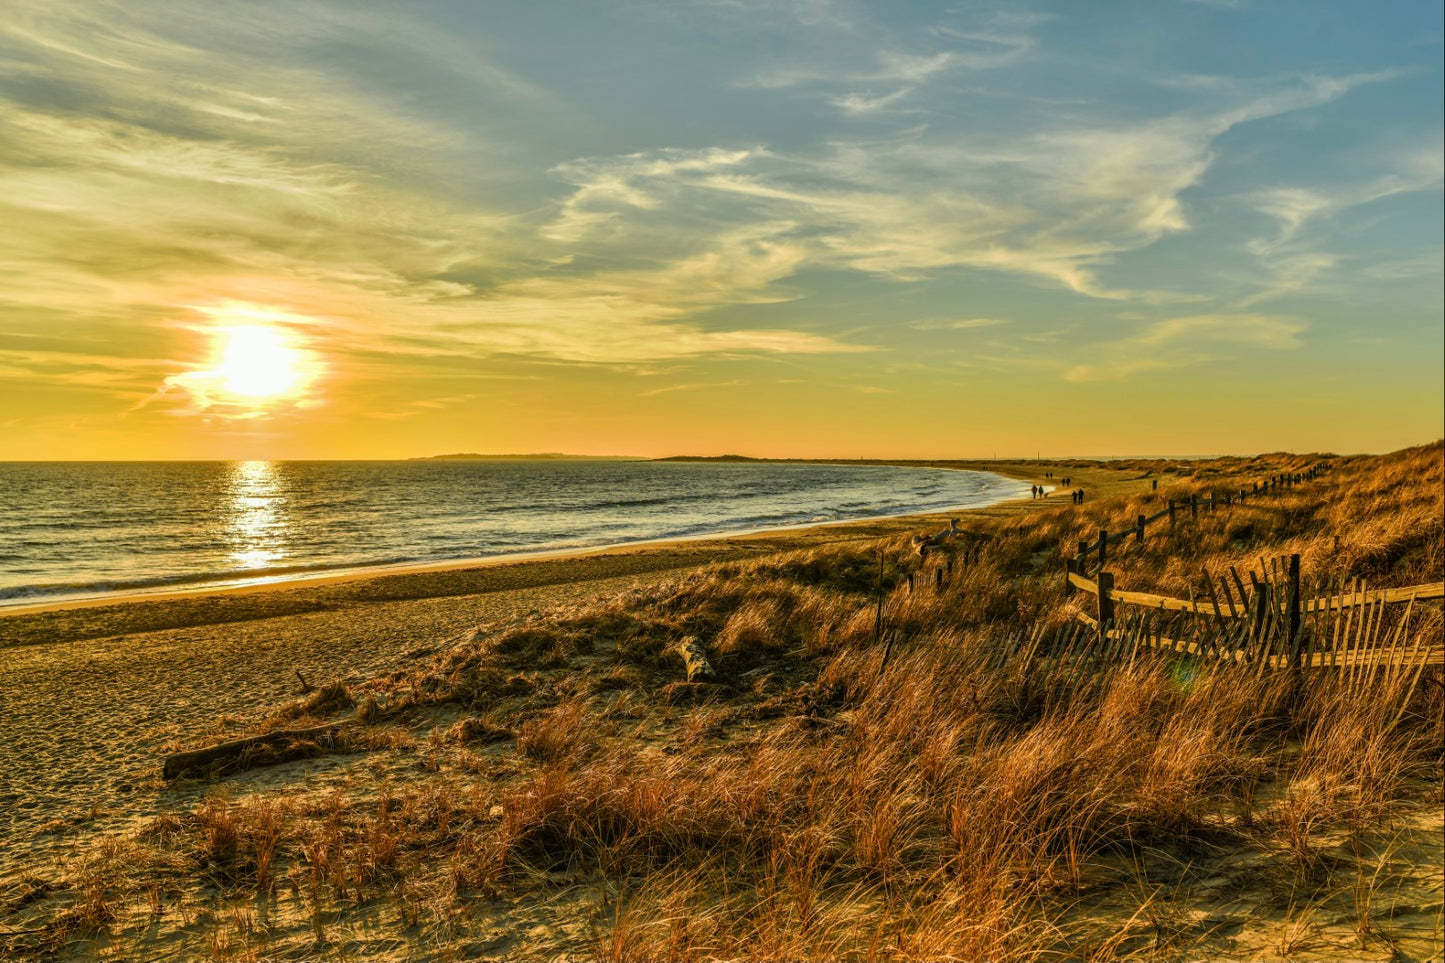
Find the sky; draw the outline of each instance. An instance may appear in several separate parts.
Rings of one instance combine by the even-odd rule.
[[[1445,434],[1442,279],[1442,27],[1441,4],[1214,0],[1042,4],[723,0],[603,3],[9,0],[0,23],[0,459],[400,458],[452,452],[947,458],[1393,450]]]

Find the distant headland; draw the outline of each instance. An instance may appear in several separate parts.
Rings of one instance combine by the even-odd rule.
[[[639,461],[648,460],[639,456],[603,455],[584,455],[550,452],[544,453],[508,454],[459,453],[417,457],[408,460],[458,461]]]

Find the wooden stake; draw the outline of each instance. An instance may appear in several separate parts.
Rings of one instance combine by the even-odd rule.
[[[1105,631],[1108,626],[1113,623],[1115,616],[1112,592],[1114,581],[1114,577],[1112,573],[1101,570],[1098,574],[1097,618],[1100,632]]]
[[[1300,606],[1300,555],[1296,553],[1289,556],[1288,567],[1289,594],[1288,599],[1288,624],[1291,664],[1298,669],[1301,619]]]

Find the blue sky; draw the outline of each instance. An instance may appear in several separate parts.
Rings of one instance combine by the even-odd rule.
[[[463,449],[911,456],[1250,451],[1277,448],[1377,450],[1438,438],[1442,421],[1442,25],[1439,4],[1205,2],[1025,5],[889,3],[104,3],[19,3],[0,32],[0,293],[0,457],[368,457]],[[229,398],[215,387],[206,351],[240,322],[281,332],[309,371],[284,398]]]

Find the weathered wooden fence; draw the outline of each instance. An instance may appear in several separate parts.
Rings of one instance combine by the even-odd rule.
[[[1166,518],[1172,523],[1186,510],[1192,517],[1285,490],[1313,479],[1330,470],[1326,463],[1300,473],[1276,476],[1247,488],[1168,502],[1167,507],[1151,516],[1139,515],[1132,527],[1112,534],[1105,528],[1094,543],[1079,542],[1077,554],[1065,560],[1065,595],[1082,591],[1093,595],[1092,615],[1081,611],[1079,618],[1103,638],[1125,634],[1142,646],[1252,665],[1262,672],[1271,667],[1306,673],[1327,669],[1341,673],[1351,685],[1445,663],[1445,648],[1425,645],[1409,631],[1416,603],[1445,598],[1445,581],[1373,590],[1361,582],[1302,581],[1299,555],[1260,559],[1259,569],[1247,571],[1247,583],[1235,566],[1217,574],[1202,570],[1203,591],[1197,594],[1192,586],[1186,599],[1116,587],[1114,574],[1106,570],[1110,546],[1130,541],[1143,543],[1150,524]]]
[[[1107,563],[1110,547],[1131,541],[1144,543],[1149,526],[1166,518],[1172,529],[1178,517],[1187,513],[1192,520],[1202,513],[1209,514],[1221,508],[1226,509],[1284,491],[1319,477],[1330,470],[1330,463],[1320,463],[1302,472],[1275,475],[1246,487],[1226,491],[1210,490],[1205,498],[1192,493],[1187,500],[1168,499],[1165,507],[1151,516],[1138,515],[1133,525],[1120,531],[1111,533],[1105,527],[1094,542],[1079,540],[1075,557],[1066,560],[1066,571],[1086,575],[1091,571],[1101,571]]]
[[[1311,597],[1311,586],[1301,586],[1298,555],[1261,561],[1262,576],[1251,570],[1249,591],[1232,566],[1229,580],[1208,578],[1211,587],[1209,599],[1185,599],[1115,588],[1113,575],[1105,570],[1092,580],[1071,571],[1068,575],[1070,588],[1094,595],[1094,615],[1080,613],[1080,619],[1104,637],[1131,633],[1142,645],[1197,657],[1255,665],[1261,673],[1270,668],[1309,673],[1328,671],[1339,673],[1349,685],[1365,685],[1378,680],[1388,681],[1405,671],[1417,675],[1428,665],[1445,665],[1445,646],[1424,644],[1423,637],[1409,631],[1417,602],[1445,598],[1445,581],[1385,589],[1371,589],[1358,580]]]
[[[1011,677],[1035,690],[1042,697],[1044,712],[1054,705],[1071,705],[1082,695],[1102,693],[1116,674],[1161,661],[1197,660],[1219,650],[1231,650],[1238,633],[1223,625],[1202,626],[1191,640],[1167,638],[1150,615],[1126,618],[1119,627],[1102,632],[1081,623],[1041,626],[1002,637],[980,640],[970,654],[990,676]],[[1399,657],[1387,663],[1346,663],[1339,672],[1319,673],[1320,679],[1311,679],[1309,669],[1291,670],[1301,682],[1316,686],[1334,686],[1348,696],[1387,700],[1384,704],[1394,711],[1390,727],[1398,723],[1407,713],[1422,682],[1428,660],[1421,657],[1417,647],[1399,647]],[[1285,670],[1286,663],[1248,656],[1210,660],[1211,673],[1231,674],[1242,679],[1263,678],[1267,672]]]

